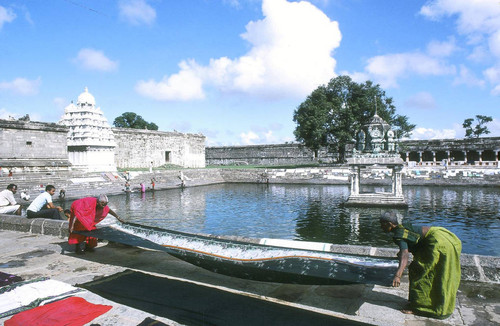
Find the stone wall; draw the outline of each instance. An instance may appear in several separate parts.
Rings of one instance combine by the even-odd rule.
[[[452,151],[475,150],[475,151],[482,150],[500,150],[500,137],[481,137],[483,138],[463,139],[443,139],[421,140],[405,140],[400,142],[400,152],[409,151]]]
[[[5,167],[12,167],[32,169],[33,168],[59,168],[63,167],[67,168],[69,164],[68,158],[67,143],[66,139],[68,128],[54,123],[48,123],[28,121],[12,120],[0,120],[0,166]]]
[[[240,146],[210,147],[206,147],[206,165],[275,165],[298,164],[306,164],[320,161],[326,163],[333,162],[335,158],[332,154],[328,153],[324,150],[320,151],[318,160],[314,160],[314,153],[303,145],[297,144],[277,144],[273,145],[262,145]]]
[[[301,144],[275,144],[271,145],[230,146],[222,147],[206,147],[206,165],[274,165],[320,163],[335,163],[338,156],[336,153],[330,153],[325,149],[320,150],[319,158],[315,161],[313,152]],[[482,137],[484,138],[466,139],[413,140],[402,140],[399,144],[399,151],[404,161],[419,161],[418,153],[422,152],[424,161],[433,162],[432,152],[436,153],[435,160],[440,161],[448,157],[446,151],[450,151],[450,156],[458,161],[455,165],[471,162],[488,161],[483,165],[497,165],[500,148],[500,137]],[[348,156],[354,144],[350,144],[346,146]]]
[[[198,134],[190,134],[175,132],[168,132],[120,128],[112,128],[117,146],[115,150],[115,163],[118,168],[149,168],[152,162],[153,167],[161,166],[167,164],[172,164],[187,168],[196,168],[205,167],[205,136]]]

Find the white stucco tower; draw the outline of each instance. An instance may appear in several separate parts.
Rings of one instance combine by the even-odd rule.
[[[72,103],[65,108],[65,112],[58,123],[69,127],[69,131],[67,135],[67,140],[69,160],[74,168],[89,171],[116,171],[116,166],[114,162],[114,151],[116,146],[112,130],[108,122],[100,108],[95,106],[95,97],[85,88],[84,92],[79,95],[76,105]]]

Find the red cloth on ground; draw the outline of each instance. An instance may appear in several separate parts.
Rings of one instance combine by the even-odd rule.
[[[73,202],[70,210],[71,212],[69,224],[71,226],[75,220],[73,228],[74,231],[90,231],[96,229],[95,225],[104,219],[107,215],[109,211],[109,207],[99,208],[96,207],[97,203],[97,198],[93,197],[86,197]],[[68,240],[68,244],[76,244],[85,241],[89,247],[95,247],[97,244],[97,239],[76,234],[70,233]]]
[[[4,323],[5,326],[23,326],[27,325],[34,326],[77,326],[84,325],[110,310],[112,306],[88,303],[85,299],[78,297],[71,297],[66,299],[51,303],[18,313]]]

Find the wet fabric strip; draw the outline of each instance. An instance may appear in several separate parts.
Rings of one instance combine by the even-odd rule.
[[[211,271],[226,275],[254,280],[287,283],[310,284],[325,284],[360,283],[387,285],[391,282],[398,265],[396,259],[341,254],[330,252],[269,246],[239,241],[234,241],[205,236],[190,234],[169,230],[128,223],[110,227],[102,228],[88,232],[78,232],[81,234],[125,244],[152,249],[162,250],[178,258]]]

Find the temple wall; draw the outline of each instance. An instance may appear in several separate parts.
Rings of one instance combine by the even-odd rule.
[[[273,145],[262,145],[240,146],[210,147],[206,147],[206,165],[274,165],[297,164],[304,164],[318,162],[314,158],[314,153],[303,145],[297,144],[277,144]],[[334,162],[335,156],[322,150],[319,154],[319,161],[326,163]]]
[[[44,167],[65,167],[69,166],[66,135],[68,131],[67,127],[53,123],[13,120],[0,120],[0,166],[5,167],[9,166],[21,168]]]
[[[119,128],[112,128],[117,146],[115,150],[115,163],[118,168],[149,168],[153,161],[152,166],[156,167],[168,164],[178,165],[187,168],[198,168],[205,167],[205,136],[198,134],[188,134],[176,132],[167,132],[133,129]]]

